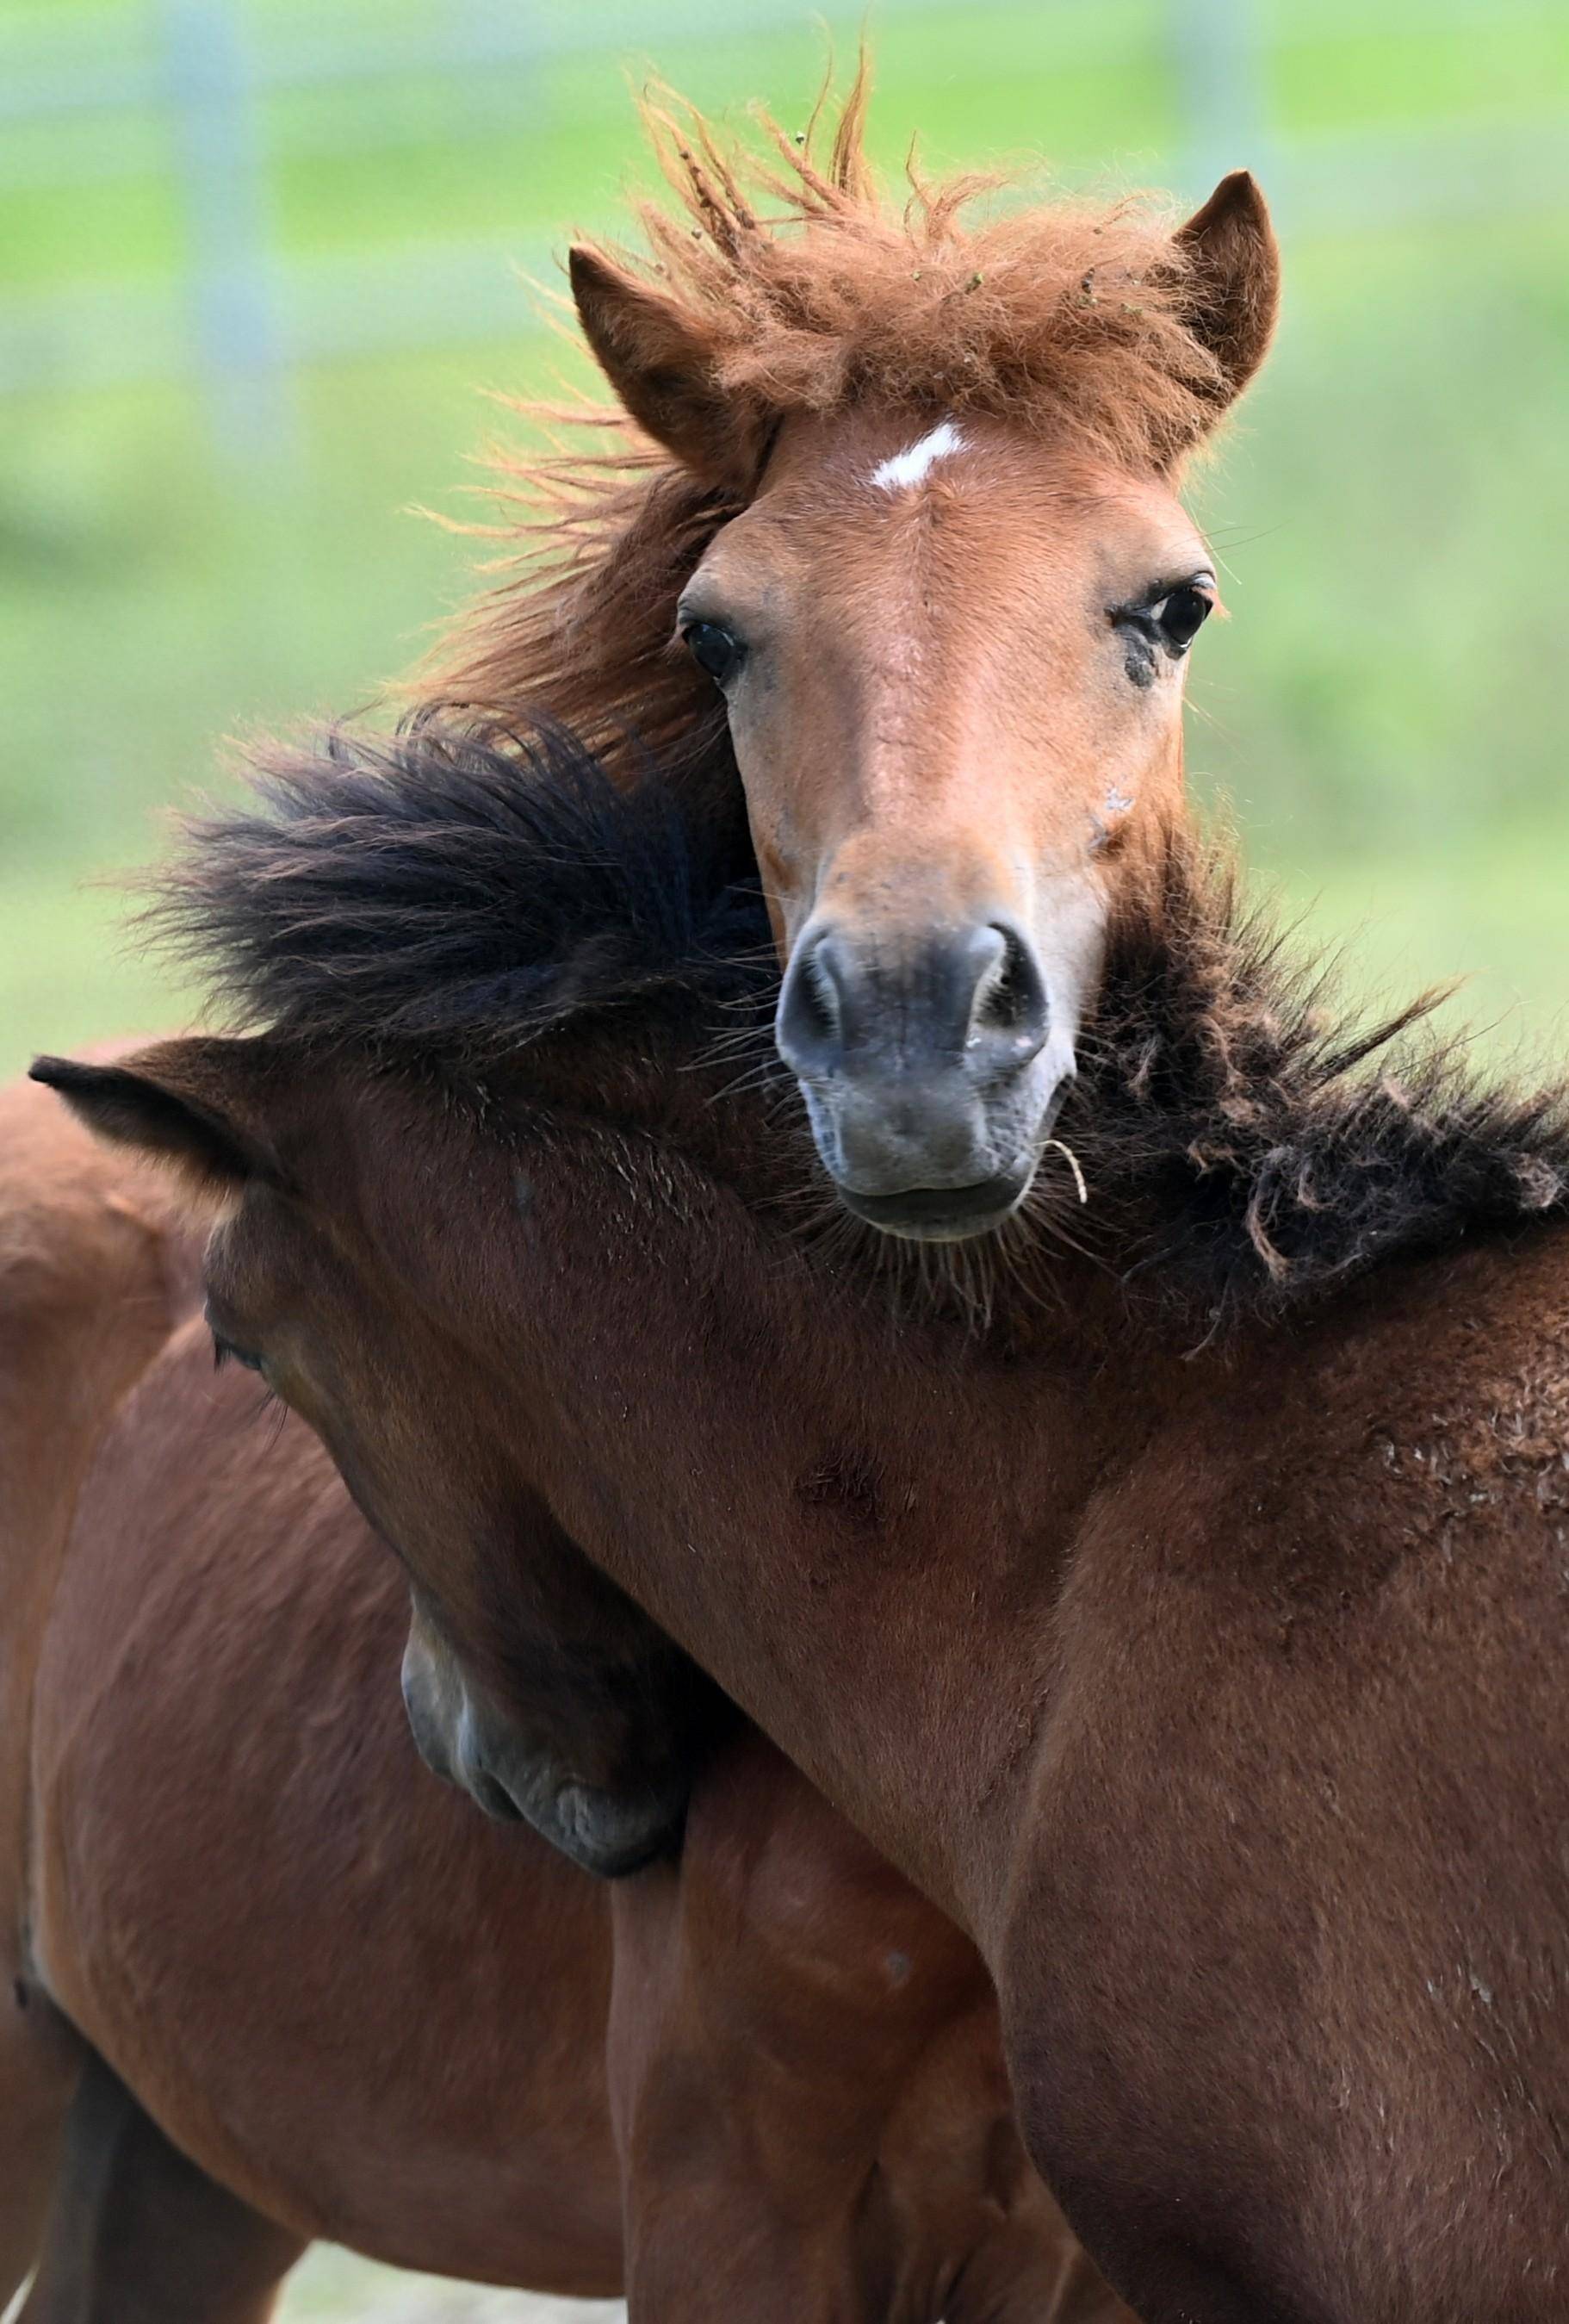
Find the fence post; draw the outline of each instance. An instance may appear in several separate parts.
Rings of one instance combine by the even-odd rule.
[[[1249,167],[1268,182],[1270,175],[1270,124],[1264,44],[1253,0],[1168,0],[1168,46],[1176,84],[1182,129],[1182,169],[1189,191],[1200,194],[1232,168]]]
[[[185,194],[193,337],[216,438],[224,452],[255,465],[276,460],[290,447],[292,413],[284,351],[273,298],[255,88],[233,0],[162,0],[166,67]]]

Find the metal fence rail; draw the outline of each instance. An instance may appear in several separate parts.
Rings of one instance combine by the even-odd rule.
[[[475,240],[404,241],[346,254],[281,258],[269,217],[270,181],[280,160],[327,141],[337,150],[408,137],[408,115],[381,105],[377,93],[397,88],[547,109],[553,65],[581,51],[637,52],[652,34],[647,0],[452,0],[422,21],[402,22],[365,0],[250,12],[239,0],[155,0],[145,8],[58,12],[0,29],[0,196],[95,180],[163,178],[177,188],[183,225],[182,281],[115,280],[0,296],[0,396],[197,374],[225,443],[260,456],[288,442],[290,371],[325,357],[516,333],[526,318],[515,270],[546,271],[550,254]],[[1297,230],[1353,230],[1366,219],[1461,218],[1516,209],[1569,209],[1569,114],[1549,100],[1536,117],[1429,122],[1336,135],[1283,135],[1273,126],[1271,88],[1278,60],[1295,45],[1323,39],[1428,42],[1439,32],[1544,23],[1544,0],[1433,0],[1368,10],[1330,0],[1308,12],[1256,0],[1052,0],[1051,41],[1065,59],[1114,61],[1135,41],[1163,57],[1183,134],[1176,171],[1193,190],[1243,152],[1267,167],[1272,199]],[[660,0],[656,34],[662,48],[803,23],[802,0]],[[953,7],[954,0],[885,0],[880,26]],[[331,93],[330,111],[289,102],[311,90]]]

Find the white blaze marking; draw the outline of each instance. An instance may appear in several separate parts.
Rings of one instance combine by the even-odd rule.
[[[915,485],[927,475],[936,461],[965,449],[966,438],[951,420],[944,420],[911,447],[881,461],[872,472],[870,482],[875,486],[892,491]]]

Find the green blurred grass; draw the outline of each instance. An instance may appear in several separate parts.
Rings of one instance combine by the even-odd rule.
[[[376,2266],[336,2247],[317,2246],[289,2278],[278,2311],[279,2324],[344,2324],[350,2317],[358,2324],[624,2324],[626,2310],[621,2303],[573,2301],[462,2286],[445,2279],[418,2276]]]

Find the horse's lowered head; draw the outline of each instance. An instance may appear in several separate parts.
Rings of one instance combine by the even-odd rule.
[[[650,215],[654,271],[581,246],[572,254],[572,286],[588,341],[627,412],[726,509],[681,588],[674,628],[685,650],[720,689],[784,970],[775,1039],[803,1093],[822,1164],[852,1212],[904,1236],[950,1240],[994,1227],[1024,1197],[1075,1068],[1076,1038],[1096,993],[1106,915],[1179,802],[1185,658],[1218,595],[1211,554],[1176,495],[1178,470],[1262,360],[1278,305],[1278,256],[1252,179],[1238,171],[1175,232],[1137,207],[1024,211],[961,233],[957,190],[916,199],[901,217],[878,198],[860,153],[858,88],[824,174],[785,140],[788,171],[770,177],[776,226],[762,223],[736,162],[693,124],[669,159],[688,213],[679,224]]]
[[[584,1869],[610,1877],[630,1872],[678,1843],[693,1774],[727,1710],[717,1691],[567,1536],[534,1486],[529,1447],[494,1404],[482,1364],[452,1335],[454,1315],[478,1316],[506,1268],[494,1241],[495,1277],[462,1261],[453,1277],[456,1194],[441,1183],[453,1148],[401,1139],[404,1098],[389,1084],[356,1092],[329,1067],[280,1042],[194,1038],[104,1066],[44,1059],[35,1069],[93,1129],[170,1162],[221,1206],[206,1258],[207,1314],[220,1359],[249,1367],[321,1435],[363,1512],[398,1554],[410,1581],[412,1614],[401,1683],[412,1731],[425,1761],[496,1818],[525,1820]],[[526,1233],[506,1163],[483,1199]],[[410,1208],[408,1169],[430,1176]],[[433,1423],[444,1452],[432,1465]]]

